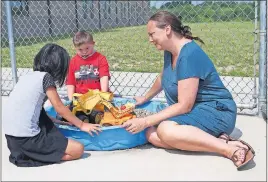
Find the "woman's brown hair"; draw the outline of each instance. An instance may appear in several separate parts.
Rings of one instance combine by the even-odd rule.
[[[182,22],[181,22],[180,18],[179,18],[173,14],[167,11],[159,11],[150,17],[149,21],[155,21],[157,27],[162,29],[169,25],[170,25],[172,30],[186,38],[193,40],[196,40],[204,44],[203,40],[198,37],[196,37],[192,36],[191,29],[189,26],[183,26]]]

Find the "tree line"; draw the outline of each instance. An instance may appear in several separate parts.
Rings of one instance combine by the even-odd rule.
[[[173,2],[168,2],[162,5],[160,9],[152,8],[153,12],[160,10],[166,10],[173,13],[179,17],[181,17],[184,22],[188,22],[192,23],[203,22],[226,21],[249,21],[255,19],[255,3],[253,2],[248,3],[244,2],[205,2],[201,4],[195,5],[192,4],[187,1],[171,1]]]

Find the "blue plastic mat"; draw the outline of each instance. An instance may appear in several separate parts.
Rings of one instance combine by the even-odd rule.
[[[85,148],[85,150],[90,151],[94,150],[97,151],[106,151],[132,148],[141,145],[145,144],[148,142],[145,135],[146,129],[136,134],[132,134],[127,131],[119,126],[102,127],[102,131],[99,135],[95,135],[93,137],[87,133],[82,131],[77,128],[72,126],[62,125],[56,125],[59,129],[66,137],[77,141],[83,144]],[[166,104],[159,101],[150,101],[143,105],[137,107],[135,108],[145,109],[151,112],[158,112],[166,107]],[[119,106],[128,102],[136,102],[132,99],[124,98],[114,98],[112,103],[116,106]],[[51,106],[46,108],[45,107],[46,112],[51,116],[55,118],[57,114],[53,107]]]

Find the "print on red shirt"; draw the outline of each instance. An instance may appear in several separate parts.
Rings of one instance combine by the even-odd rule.
[[[81,65],[79,70],[75,71],[75,78],[77,83],[89,83],[93,81],[94,82],[98,81],[98,82],[100,81],[98,67],[94,67],[91,63],[91,65]]]
[[[105,56],[104,56],[98,52],[95,52],[92,56],[87,58],[88,59],[82,59],[79,55],[75,55],[70,62],[67,79],[66,80],[66,85],[74,85],[75,87],[75,93],[79,93],[83,94],[87,92],[90,89],[96,89],[101,90],[100,79],[101,77],[106,76],[110,77],[109,65],[107,60]]]

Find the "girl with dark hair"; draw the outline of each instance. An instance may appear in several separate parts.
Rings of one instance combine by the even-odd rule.
[[[62,160],[72,160],[80,158],[82,155],[85,147],[80,143],[70,139],[68,139],[62,134],[60,132],[54,124],[56,120],[49,117],[44,110],[43,105],[48,98],[57,112],[68,121],[83,131],[91,133],[93,132],[98,133],[100,130],[99,125],[84,123],[71,113],[71,112],[62,102],[56,90],[56,84],[61,87],[65,80],[66,75],[70,58],[66,50],[63,48],[55,44],[46,44],[39,52],[34,59],[34,72],[21,76],[10,95],[7,103],[3,109],[3,117],[2,121],[8,147],[11,153],[9,157],[10,162],[18,166],[24,167],[41,166],[56,163]]]
[[[193,37],[189,26],[183,26],[182,22],[175,15],[165,11],[159,11],[150,18],[147,25],[147,29],[150,42],[155,45],[158,50],[164,50],[164,67],[162,71],[155,81],[151,89],[147,92],[145,96],[136,97],[136,105],[143,104],[151,99],[163,90],[165,94],[169,107],[153,115],[142,118],[137,118],[127,121],[123,125],[127,130],[133,133],[137,133],[148,127],[147,134],[147,138],[149,142],[158,147],[170,149],[177,149],[193,151],[199,151],[214,152],[222,155],[232,160],[239,170],[254,158],[255,153],[251,146],[241,140],[236,140],[228,136],[233,131],[236,122],[237,108],[231,94],[223,84],[212,62],[208,56],[194,40],[204,43],[199,37]]]

